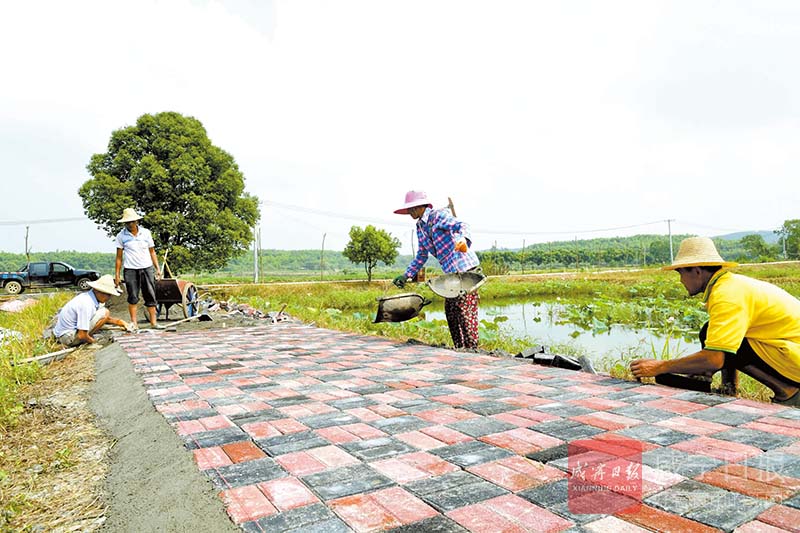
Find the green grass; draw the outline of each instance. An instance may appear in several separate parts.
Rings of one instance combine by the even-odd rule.
[[[22,408],[17,393],[20,385],[33,382],[41,376],[41,370],[38,364],[15,364],[19,361],[26,358],[51,352],[59,349],[58,344],[42,339],[42,332],[55,314],[75,294],[71,293],[56,293],[46,297],[40,298],[37,303],[18,313],[0,312],[0,327],[20,332],[23,339],[8,342],[0,347],[0,432],[13,425]]]

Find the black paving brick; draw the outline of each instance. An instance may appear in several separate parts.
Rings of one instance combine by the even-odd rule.
[[[588,414],[595,413],[594,410],[579,406],[568,404],[559,403],[555,403],[538,406],[534,409],[538,411],[566,418]]]
[[[406,488],[441,512],[447,512],[458,508],[477,503],[509,493],[505,490],[465,471],[459,471],[432,478],[413,482],[407,485]]]
[[[346,398],[343,399],[327,402],[327,404],[341,411],[344,411],[349,409],[369,407],[378,404],[373,400],[359,396]]]
[[[639,405],[633,405],[624,407],[612,409],[609,412],[620,415],[638,419],[648,423],[654,423],[660,421],[669,419],[677,416],[676,414],[669,412]]]
[[[744,428],[735,428],[729,430],[714,434],[713,438],[755,446],[765,451],[789,445],[797,439],[788,436]]]
[[[465,533],[468,531],[452,520],[442,515],[440,515],[418,522],[389,530],[393,533]]]
[[[500,459],[514,455],[514,454],[504,449],[500,448],[478,441],[469,441],[466,442],[431,450],[429,452],[447,461],[464,468]]]
[[[568,479],[560,479],[560,480],[542,485],[529,489],[524,490],[518,493],[519,496],[535,504],[548,509],[557,505],[567,503],[568,499]]]
[[[800,456],[786,453],[778,450],[773,450],[757,456],[752,457],[741,463],[747,466],[777,473],[782,475],[796,478],[800,478]]]
[[[279,478],[286,477],[287,473],[272,458],[264,458],[221,467],[204,471],[209,476],[216,487],[220,489],[225,489],[245,486],[268,481]]]
[[[695,510],[701,510],[712,502],[725,496],[728,492],[720,488],[692,480],[685,480],[645,499],[645,503],[674,514],[683,516]]]
[[[412,452],[417,451],[414,447],[401,441],[390,437],[383,437],[362,441],[357,441],[343,444],[340,446],[349,453],[363,461],[370,462]]]
[[[604,430],[577,421],[569,420],[555,420],[534,425],[529,427],[534,430],[567,441],[571,441],[576,439],[587,438],[600,433],[604,433]]]
[[[485,417],[480,417],[452,423],[445,426],[475,438],[491,434],[498,433],[514,429],[518,427],[512,424],[491,418]]]
[[[227,416],[230,420],[240,426],[253,423],[283,419],[287,418],[285,414],[275,409],[268,409],[255,412],[243,413],[242,414]]]
[[[360,422],[358,418],[352,415],[345,413],[339,413],[332,412],[297,419],[303,424],[312,429],[318,429],[336,426],[352,424]]]
[[[714,469],[726,463],[722,461],[708,456],[691,454],[671,448],[659,448],[654,450],[648,451],[642,454],[642,462],[647,465],[659,470],[675,473],[688,478],[693,478],[703,473]]]
[[[413,431],[434,425],[424,420],[410,415],[408,416],[402,416],[387,418],[370,422],[370,425],[390,435]]]
[[[569,447],[567,443],[528,454],[526,454],[526,458],[542,463],[546,463],[567,457],[569,452]]]
[[[731,426],[740,426],[761,418],[761,415],[747,413],[716,407],[709,407],[709,408],[691,413],[686,416],[700,420],[724,424]]]
[[[384,488],[394,485],[390,479],[380,474],[365,464],[357,464],[303,477],[302,481],[311,488],[325,501]]]
[[[614,400],[623,401],[632,404],[636,404],[650,401],[660,399],[661,397],[657,395],[644,394],[628,390],[615,392],[604,395],[605,398]]]
[[[686,518],[728,531],[732,531],[741,524],[748,522],[773,505],[771,502],[757,499],[733,492],[729,492],[722,497],[714,500],[707,505],[696,509],[686,514]]]
[[[695,435],[690,434],[659,426],[647,424],[628,428],[617,432],[618,433],[635,439],[653,443],[663,446],[669,446],[676,443],[696,438]]]
[[[311,431],[304,431],[290,434],[255,440],[256,445],[269,455],[274,457],[282,455],[330,445],[330,442]]]
[[[460,408],[467,410],[480,415],[485,416],[496,414],[518,409],[519,407],[503,402],[488,400],[486,401],[482,401],[461,405]]]
[[[298,508],[250,522],[246,522],[240,525],[244,531],[255,533],[298,533],[302,532],[337,533],[348,533],[352,531],[329,509],[324,504],[319,503]]]
[[[191,450],[216,446],[220,446],[226,444],[250,440],[250,436],[237,427],[231,427],[217,430],[202,432],[186,435],[182,437],[186,447]]]
[[[693,391],[689,391],[672,396],[675,399],[683,400],[708,406],[714,406],[733,401],[737,398],[724,396],[713,394],[704,393]]]

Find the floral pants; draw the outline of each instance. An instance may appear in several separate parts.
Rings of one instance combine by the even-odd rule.
[[[445,299],[445,313],[452,339],[456,348],[477,348],[479,336],[478,333],[478,306],[479,298],[477,292],[460,296],[456,298],[449,298]]]

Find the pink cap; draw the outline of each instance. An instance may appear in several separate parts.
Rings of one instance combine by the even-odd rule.
[[[432,205],[429,201],[425,192],[421,191],[413,191],[413,190],[406,193],[404,206],[394,211],[397,214],[408,214],[410,208],[420,206],[425,206],[432,207]]]

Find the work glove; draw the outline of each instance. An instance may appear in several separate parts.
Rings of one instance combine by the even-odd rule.
[[[403,274],[394,278],[393,283],[393,284],[399,288],[404,288],[405,285],[407,281],[405,274]]]
[[[462,253],[466,253],[468,249],[467,243],[465,239],[460,239],[455,245],[455,250]]]

